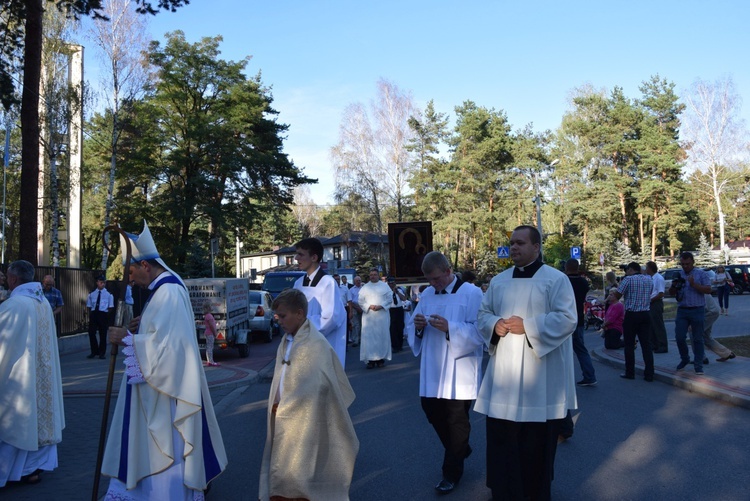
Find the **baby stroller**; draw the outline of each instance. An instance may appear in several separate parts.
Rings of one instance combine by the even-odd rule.
[[[584,304],[584,329],[587,330],[589,326],[593,326],[597,330],[601,329],[604,322],[605,307],[595,296],[588,296]]]

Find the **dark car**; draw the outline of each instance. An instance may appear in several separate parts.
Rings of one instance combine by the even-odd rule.
[[[731,264],[725,266],[725,270],[730,273],[734,286],[731,291],[734,295],[741,295],[746,291],[750,291],[750,265],[746,264]]]

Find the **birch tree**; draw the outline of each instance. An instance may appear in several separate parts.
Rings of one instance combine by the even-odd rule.
[[[339,143],[330,150],[336,176],[336,190],[338,202],[354,194],[362,195],[377,222],[379,232],[383,233],[383,204],[391,204],[397,208],[397,221],[403,220],[408,190],[408,184],[414,167],[407,146],[414,133],[409,126],[409,119],[419,114],[410,94],[399,89],[395,84],[381,79],[377,85],[377,99],[371,104],[370,113],[362,103],[352,103],[345,109],[339,131]]]
[[[747,155],[747,134],[744,122],[740,117],[741,101],[731,78],[725,77],[712,82],[696,80],[685,97],[686,111],[683,123],[683,142],[688,154],[688,166],[706,173],[705,181],[705,186],[713,196],[718,216],[720,239],[720,247],[723,248],[725,243],[725,215],[722,203],[722,195],[726,190],[728,185],[738,178],[738,170],[743,154]]]
[[[120,115],[121,109],[139,97],[148,78],[143,54],[148,48],[148,41],[146,23],[143,17],[137,14],[132,0],[109,0],[102,12],[109,20],[96,19],[88,33],[88,37],[100,48],[101,79],[106,95],[107,105],[111,112],[110,162],[109,179],[105,204],[104,227],[109,226],[114,204],[114,192],[117,162],[118,141],[121,133]],[[105,244],[102,251],[101,269],[107,269],[109,236],[108,231],[104,236]]]

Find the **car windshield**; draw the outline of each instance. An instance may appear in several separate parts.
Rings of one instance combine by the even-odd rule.
[[[298,277],[297,275],[284,275],[282,276],[266,276],[263,285],[263,290],[274,292],[280,292],[285,289],[293,287],[294,283]]]
[[[261,297],[259,292],[256,292],[250,291],[248,297],[248,299],[249,303],[256,304],[260,304],[261,302]]]

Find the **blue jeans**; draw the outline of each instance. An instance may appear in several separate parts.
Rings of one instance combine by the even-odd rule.
[[[694,308],[678,307],[675,322],[675,337],[682,362],[689,362],[690,358],[686,340],[688,327],[691,326],[692,336],[692,343],[694,358],[694,367],[696,371],[703,370],[704,348],[704,340],[703,336],[705,316],[705,308],[702,306]]]
[[[590,355],[584,344],[584,326],[579,324],[573,334],[573,348],[579,362],[582,372],[584,381],[596,381],[596,378],[594,369]]]
[[[724,309],[728,309],[728,303],[730,288],[728,284],[722,286],[717,288],[717,297],[720,308]]]

